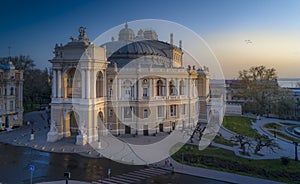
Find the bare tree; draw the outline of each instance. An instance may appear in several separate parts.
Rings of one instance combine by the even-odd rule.
[[[242,148],[242,152],[245,156],[246,152],[246,146],[247,144],[249,149],[252,145],[251,140],[250,140],[245,136],[241,135],[237,135],[233,137],[232,136],[231,141],[239,143],[241,150]]]
[[[274,152],[275,152],[274,148],[280,148],[278,144],[276,143],[274,139],[270,139],[268,136],[262,135],[257,135],[255,138],[255,139],[257,143],[255,147],[254,152],[255,154],[259,154],[258,153],[263,147],[267,147],[268,148]]]
[[[198,133],[198,140],[200,141],[203,135],[204,130],[205,132],[206,127],[204,127],[202,128],[200,123],[197,123],[196,127],[191,136],[190,141],[193,142],[192,138],[193,139],[196,133],[197,135]]]

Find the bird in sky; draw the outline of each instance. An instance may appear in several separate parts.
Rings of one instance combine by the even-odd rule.
[[[249,39],[245,39],[247,40],[244,40],[246,44],[252,44],[252,41]]]

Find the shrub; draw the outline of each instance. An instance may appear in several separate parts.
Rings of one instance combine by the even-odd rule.
[[[281,157],[280,159],[282,164],[284,165],[288,165],[290,160],[288,159],[290,158],[285,157]]]

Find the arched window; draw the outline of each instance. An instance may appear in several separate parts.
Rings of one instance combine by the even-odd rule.
[[[156,87],[157,91],[156,95],[159,96],[163,96],[163,89],[164,85],[163,87],[163,81],[162,80],[158,80],[157,83]]]
[[[103,83],[103,75],[100,71],[97,73],[96,86],[96,96],[97,98],[102,97],[104,96],[103,91],[104,88]]]
[[[81,73],[77,70],[74,68],[72,68],[67,71],[64,76],[64,81],[65,97],[68,98],[76,97],[76,98],[81,96]]]

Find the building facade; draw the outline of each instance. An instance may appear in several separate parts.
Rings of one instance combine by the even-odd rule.
[[[19,70],[16,70],[14,65],[10,62],[8,62],[8,63],[4,65],[0,65],[0,96],[1,100],[0,107],[0,127],[2,130],[6,129],[8,130],[12,128],[17,126],[21,126],[23,121],[23,72]]]
[[[166,132],[195,126],[197,122],[207,123],[209,111],[207,105],[209,98],[209,73],[206,67],[197,69],[193,66],[183,67],[183,52],[181,48],[174,45],[173,41],[169,43],[159,41],[156,33],[152,30],[140,30],[137,37],[126,23],[125,28],[120,31],[118,41],[113,40],[100,47],[89,41],[87,37],[85,28],[80,28],[78,37],[65,45],[55,45],[55,57],[51,60],[53,71],[51,113],[51,128],[46,139],[51,142],[56,141],[64,137],[76,137],[76,144],[83,145],[88,142],[99,141],[100,136],[109,133],[116,135],[126,134],[141,135],[155,134],[159,132]]]

